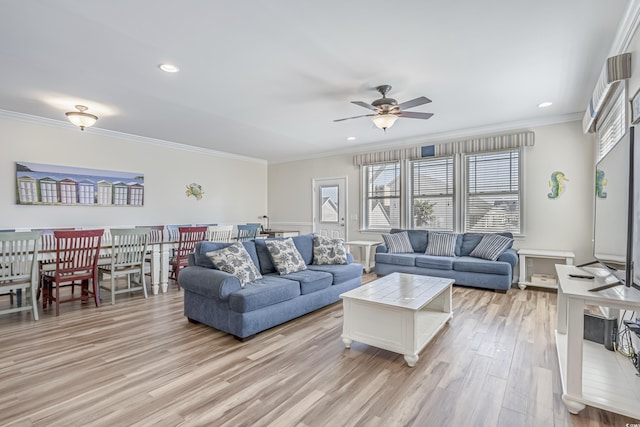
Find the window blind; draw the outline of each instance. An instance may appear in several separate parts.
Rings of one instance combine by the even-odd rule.
[[[411,192],[410,215],[412,228],[445,231],[453,231],[454,227],[454,166],[452,156],[411,162]]]
[[[365,174],[365,220],[367,229],[387,229],[400,227],[400,195],[401,191],[400,172],[400,162],[370,165],[364,168]]]
[[[520,151],[518,149],[501,152],[468,155],[465,157],[466,163],[466,190],[464,208],[464,223],[466,232],[500,232],[507,231],[517,234],[521,234],[520,208]]]
[[[602,121],[597,123],[596,128],[596,133],[598,153],[597,152],[598,160],[604,157],[625,133],[626,129],[626,111],[625,92],[621,86],[609,103],[609,107]]]

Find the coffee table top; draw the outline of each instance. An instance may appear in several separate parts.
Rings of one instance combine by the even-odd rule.
[[[454,283],[454,279],[441,278],[401,273],[392,273],[340,295],[341,299],[352,299],[415,310],[419,309],[431,301]]]

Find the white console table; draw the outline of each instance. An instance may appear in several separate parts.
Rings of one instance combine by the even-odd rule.
[[[364,269],[366,273],[370,272],[374,265],[371,260],[372,260],[371,253],[374,248],[383,243],[376,241],[346,241],[345,244],[351,253],[351,247],[357,247],[360,251],[358,260],[363,264]]]
[[[546,288],[557,289],[557,284],[553,284],[549,285],[541,283],[532,283],[531,278],[532,271],[527,268],[527,259],[535,258],[550,259],[555,259],[563,261],[566,265],[572,265],[575,257],[574,253],[570,251],[558,250],[523,249],[518,249],[519,263],[519,277],[518,285],[521,290],[523,290],[528,286],[533,286]]]
[[[607,350],[603,345],[584,340],[584,309],[586,304],[603,306],[619,309],[640,310],[640,291],[622,286],[615,287],[596,292],[588,290],[616,280],[603,269],[597,268],[580,268],[567,265],[555,265],[559,281],[558,294],[556,342],[563,393],[562,399],[570,413],[577,414],[588,405],[634,418],[640,419],[640,380],[631,361],[619,353]],[[595,275],[595,279],[581,279],[569,278],[569,274],[588,274]]]

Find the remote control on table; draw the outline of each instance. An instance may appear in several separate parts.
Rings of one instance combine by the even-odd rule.
[[[573,274],[569,274],[569,277],[573,278],[584,279],[594,279],[594,276],[588,275]]]

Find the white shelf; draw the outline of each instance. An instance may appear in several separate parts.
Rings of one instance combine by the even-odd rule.
[[[618,353],[607,350],[603,345],[584,340],[584,314],[585,304],[598,305],[615,309],[640,310],[640,291],[621,285],[595,292],[590,289],[617,281],[603,269],[595,268],[580,268],[570,265],[556,265],[559,284],[558,297],[556,344],[563,391],[562,400],[571,413],[579,413],[587,405],[599,408],[634,418],[640,419],[640,380],[631,361]],[[586,271],[593,275],[593,279],[570,278],[568,274],[584,274]]]
[[[561,261],[567,265],[572,265],[575,255],[572,251],[558,250],[528,249],[518,249],[519,261],[519,277],[518,286],[523,290],[528,286],[532,286],[553,289],[557,289],[557,284],[533,283],[530,279],[534,271],[530,271],[527,267],[527,259],[535,258],[542,259],[555,259]]]
[[[636,370],[630,360],[616,352],[609,351],[601,344],[583,340],[582,396],[571,396],[571,400],[634,418],[640,420],[640,377],[636,376]],[[556,340],[563,394],[567,394],[567,368],[566,364],[567,358],[567,335],[556,332]]]

